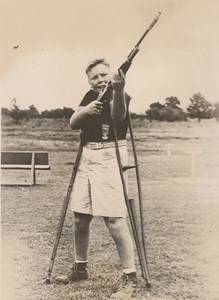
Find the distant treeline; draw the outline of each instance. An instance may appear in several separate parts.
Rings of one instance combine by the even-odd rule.
[[[151,104],[149,109],[145,111],[146,117],[150,120],[154,120],[174,122],[175,121],[186,121],[188,118],[197,119],[200,121],[203,119],[207,119],[216,118],[217,121],[219,121],[219,101],[213,104],[205,99],[200,93],[196,93],[190,99],[190,103],[185,112],[180,106],[180,102],[177,97],[172,96],[165,99],[164,105],[159,102],[155,102]]]
[[[11,109],[3,108],[1,108],[1,111],[2,115],[8,116],[12,118],[15,122],[19,122],[21,120],[27,120],[39,118],[48,118],[53,119],[64,118],[69,119],[74,112],[75,111],[71,108],[63,107],[62,109],[60,108],[49,110],[42,111],[41,114],[38,110],[34,105],[29,106],[29,108],[24,110],[20,109],[18,105],[16,103],[15,99],[13,99],[13,104]]]
[[[150,121],[156,120],[159,121],[166,121],[170,122],[181,121],[187,121],[188,118],[197,119],[199,122],[203,119],[207,119],[216,118],[217,121],[219,121],[219,102],[211,103],[204,98],[200,93],[196,93],[190,99],[190,103],[185,112],[180,106],[180,102],[177,97],[173,96],[166,98],[164,104],[162,104],[158,101],[151,104],[149,108],[144,113],[140,114],[135,113],[131,113],[131,118],[146,118]],[[29,109],[21,110],[17,104],[15,97],[12,101],[12,105],[11,109],[3,108],[1,110],[2,115],[11,117],[14,122],[18,123],[23,119],[27,120],[37,118],[50,118],[54,119],[63,118],[69,119],[74,112],[75,111],[71,108],[66,107],[43,111],[40,113],[37,108],[33,105],[29,106]]]

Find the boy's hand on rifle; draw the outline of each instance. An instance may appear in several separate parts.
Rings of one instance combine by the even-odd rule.
[[[119,68],[118,72],[114,73],[112,77],[112,82],[113,90],[117,92],[123,92],[125,84],[125,76],[122,70],[120,69]]]
[[[96,100],[90,103],[90,104],[86,106],[87,114],[92,115],[98,115],[102,113],[103,105],[104,104],[100,101]]]

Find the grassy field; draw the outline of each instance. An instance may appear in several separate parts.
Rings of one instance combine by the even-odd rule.
[[[218,241],[219,223],[219,124],[214,120],[205,121],[198,123],[193,121],[181,123],[160,123],[135,120],[133,126],[140,167],[143,201],[145,232],[152,291],[145,291],[136,254],[136,261],[140,282],[137,299],[162,300],[182,299],[203,300],[219,300],[218,282],[219,278],[219,245]],[[52,249],[62,206],[67,189],[78,145],[79,134],[70,130],[67,120],[36,120],[14,125],[8,120],[2,119],[2,150],[44,150],[49,152],[51,171],[37,171],[37,185],[33,187],[3,186],[1,190],[2,248],[2,300],[65,300],[94,299],[99,300],[108,299],[119,283],[121,275],[121,268],[114,243],[108,233],[101,218],[94,218],[91,229],[91,238],[89,266],[90,277],[88,281],[65,286],[53,284],[45,285],[43,281],[47,274]],[[66,273],[74,260],[72,214],[68,211],[53,271],[53,275]],[[3,170],[2,181],[30,181],[29,172]],[[136,187],[134,172],[129,170],[129,179],[130,197],[136,198]],[[129,142],[130,161],[132,159],[132,153]],[[192,154],[194,167],[192,171]]]

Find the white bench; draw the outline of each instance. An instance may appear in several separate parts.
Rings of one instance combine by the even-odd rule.
[[[1,169],[6,169],[27,170],[31,170],[31,183],[25,183],[21,185],[35,185],[36,183],[36,170],[50,170],[49,160],[48,156],[48,152],[40,151],[2,151],[1,154]],[[3,183],[0,185],[12,185],[9,183]],[[17,184],[12,184],[15,185]]]

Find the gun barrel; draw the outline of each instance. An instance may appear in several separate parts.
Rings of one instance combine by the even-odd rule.
[[[159,14],[153,21],[143,35],[138,42],[134,47],[123,64],[119,67],[119,70],[122,70],[124,74],[126,74],[132,63],[133,58],[134,58],[139,51],[139,46],[140,44],[147,34],[154,26],[158,20],[161,14],[161,12],[159,12]],[[104,102],[105,100],[105,96],[107,92],[111,87],[112,89],[112,84],[110,81],[107,86],[105,88],[98,96],[97,100]]]
[[[157,22],[160,17],[161,13],[160,11],[157,17],[156,17],[144,33],[138,42],[135,47],[139,47],[140,44],[148,33],[154,26]]]

